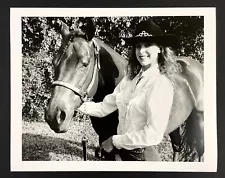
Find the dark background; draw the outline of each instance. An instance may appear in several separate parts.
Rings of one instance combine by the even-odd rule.
[[[224,25],[225,20],[224,7],[224,0],[206,0],[202,1],[192,0],[186,1],[172,0],[168,1],[157,0],[153,1],[145,0],[137,0],[139,1],[131,0],[124,1],[120,0],[106,1],[105,0],[99,1],[94,0],[90,1],[65,1],[67,0],[59,1],[40,1],[32,1],[28,0],[12,1],[8,0],[3,2],[2,2],[0,11],[1,35],[1,62],[0,69],[1,93],[2,95],[0,104],[1,114],[1,132],[0,136],[1,144],[1,156],[0,177],[4,178],[7,177],[16,177],[26,178],[30,177],[34,178],[39,177],[52,177],[56,178],[61,177],[88,177],[92,176],[97,177],[113,177],[117,176],[126,177],[140,177],[157,178],[166,177],[177,178],[175,177],[184,178],[194,177],[203,178],[212,178],[223,177],[225,176],[224,165],[225,154],[224,147],[224,130],[225,124],[223,114],[224,116],[224,111],[223,107],[224,97],[223,91],[225,91],[224,78],[224,55],[223,53],[225,44],[224,43],[224,34],[225,30]],[[218,123],[217,121],[218,131],[218,144],[219,148],[218,159],[218,171],[215,173],[172,173],[166,172],[164,173],[148,172],[143,173],[133,172],[66,172],[62,173],[58,172],[40,172],[36,173],[32,172],[10,172],[10,7],[216,7],[217,29],[217,107]]]

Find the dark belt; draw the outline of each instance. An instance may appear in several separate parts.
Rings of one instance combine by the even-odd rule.
[[[138,148],[130,150],[125,149],[121,149],[121,151],[124,151],[130,153],[128,152],[133,153],[143,153],[145,150],[145,148]]]

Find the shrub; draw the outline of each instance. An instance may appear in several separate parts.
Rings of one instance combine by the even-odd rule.
[[[53,78],[52,67],[51,63],[52,57],[50,57],[44,53],[38,53],[37,55],[33,55],[32,57],[28,56],[24,56],[22,59],[22,69],[23,67],[22,76],[22,108],[23,108],[22,112],[22,116],[24,120],[33,121],[42,121],[43,119],[44,110],[46,107],[47,101],[50,96],[50,88]]]

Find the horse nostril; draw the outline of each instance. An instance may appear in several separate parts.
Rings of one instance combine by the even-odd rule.
[[[61,111],[60,116],[60,121],[63,122],[65,120],[66,116],[66,115],[65,111]]]
[[[59,124],[59,125],[63,123],[65,121],[66,117],[66,112],[64,111],[59,111],[56,118],[57,124]]]

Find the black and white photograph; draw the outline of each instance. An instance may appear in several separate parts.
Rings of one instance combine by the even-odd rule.
[[[215,172],[217,168],[216,67],[216,19],[215,8],[197,8],[71,8],[10,8],[11,63],[11,171],[166,171]]]

